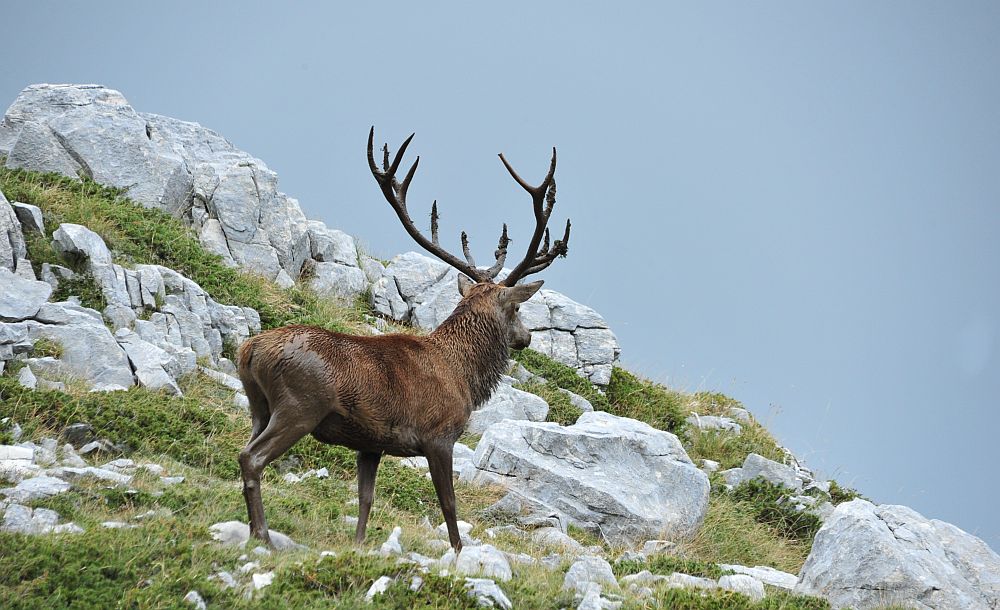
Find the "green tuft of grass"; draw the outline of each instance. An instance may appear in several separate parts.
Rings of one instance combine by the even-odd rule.
[[[631,560],[616,562],[613,566],[613,572],[617,578],[647,570],[655,574],[669,575],[675,572],[679,572],[690,575],[708,578],[716,580],[722,576],[723,572],[716,563],[688,559],[666,554],[652,556],[647,561]]]
[[[742,431],[738,434],[723,430],[702,430],[689,428],[686,448],[691,459],[698,463],[701,459],[710,459],[719,462],[722,470],[741,466],[751,452],[778,462],[784,462],[785,455],[769,432],[757,422],[753,422],[741,423]]]
[[[515,384],[515,388],[537,395],[548,403],[549,410],[545,421],[558,423],[565,426],[574,424],[583,412],[579,407],[574,406],[567,395],[560,391],[559,386],[548,380],[546,383],[532,382]]]
[[[803,511],[797,511],[788,499],[795,491],[759,478],[749,481],[745,481],[729,492],[735,500],[747,506],[757,522],[772,526],[781,536],[810,543],[821,526],[821,520],[814,514]]]
[[[59,280],[58,287],[52,295],[52,301],[65,301],[71,296],[76,296],[80,298],[81,305],[102,312],[107,305],[104,293],[93,276],[88,273],[78,273],[73,278]]]
[[[865,499],[858,491],[852,488],[842,486],[834,480],[830,480],[830,492],[831,502],[836,505],[859,498]]]
[[[769,591],[767,597],[759,601],[754,601],[747,596],[739,593],[719,590],[708,591],[704,590],[671,588],[660,588],[655,591],[652,597],[641,600],[629,600],[622,606],[623,610],[666,608],[673,610],[829,610],[830,606],[828,602],[820,598],[798,595],[778,590]]]
[[[589,381],[579,376],[573,368],[560,363],[549,357],[530,349],[512,352],[512,357],[527,369],[559,387],[575,393],[587,399],[598,410],[609,410],[608,399],[598,391],[594,387]]]
[[[607,409],[612,414],[645,422],[656,428],[678,434],[684,430],[687,412],[686,408],[689,398],[685,395],[639,377],[619,367],[615,367],[612,372],[611,380],[607,388],[607,399],[610,405]]]
[[[757,520],[754,505],[737,500],[729,494],[711,493],[708,510],[700,529],[693,538],[680,544],[679,553],[686,558],[707,562],[738,564],[751,566],[764,565],[795,574],[799,571],[811,549],[811,541],[785,537],[775,527]]]
[[[61,358],[63,354],[63,346],[59,343],[43,336],[35,341],[32,346],[31,353],[33,357],[44,357]]]

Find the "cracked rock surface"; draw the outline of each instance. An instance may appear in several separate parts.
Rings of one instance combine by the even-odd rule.
[[[708,509],[709,478],[692,463],[676,436],[653,428],[644,423],[603,412],[584,413],[574,425],[565,427],[552,423],[504,420],[489,427],[477,447],[472,476],[506,485],[538,512],[562,515],[570,521],[603,537],[611,544],[634,545],[651,538],[683,539],[694,534]]]
[[[817,534],[810,554],[800,573],[796,592],[824,596],[835,608],[852,607],[862,609],[894,604],[937,610],[955,608],[988,610],[1000,607],[1000,557],[981,540],[948,523],[926,518],[907,507],[895,505],[875,505],[860,498],[839,505]]]

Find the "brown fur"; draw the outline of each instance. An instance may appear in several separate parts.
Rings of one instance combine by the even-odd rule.
[[[397,334],[369,337],[353,336],[308,326],[289,326],[268,331],[245,341],[238,353],[239,375],[249,399],[253,425],[250,444],[239,455],[252,533],[269,543],[258,481],[262,469],[308,433],[321,442],[342,445],[358,451],[360,513],[356,539],[363,539],[378,461],[383,453],[399,456],[426,455],[454,548],[460,549],[454,511],[451,464],[453,446],[463,430],[473,409],[486,401],[495,389],[508,360],[508,345],[525,347],[531,336],[516,317],[517,305],[539,289],[541,281],[530,285],[507,288],[491,284],[461,284],[464,297],[450,317],[434,332],[424,337]]]

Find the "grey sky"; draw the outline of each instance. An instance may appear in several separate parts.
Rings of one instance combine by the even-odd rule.
[[[481,260],[489,259],[501,221],[510,221],[516,252],[527,242],[531,206],[495,158],[501,150],[531,182],[542,177],[551,145],[559,146],[557,220],[573,217],[571,253],[543,274],[549,285],[601,311],[621,339],[625,366],[679,388],[721,390],[743,401],[786,444],[813,466],[881,502],[901,503],[975,533],[999,550],[996,414],[1000,384],[1000,35],[1000,5],[988,2],[772,3],[509,3],[399,4],[169,3],[143,9],[132,3],[33,3],[2,8],[5,48],[0,73],[0,105],[9,104],[23,86],[38,82],[98,82],[121,90],[136,109],[201,122],[276,169],[283,190],[298,198],[307,214],[360,237],[375,254],[386,256],[414,248],[380,195],[363,159],[368,126],[394,147],[412,130],[421,165],[409,198],[415,218],[437,197],[442,215],[442,240],[457,250],[459,230],[467,228]]]

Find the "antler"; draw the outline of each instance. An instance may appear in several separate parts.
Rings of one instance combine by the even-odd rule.
[[[554,177],[556,166],[556,150],[554,147],[549,170],[542,183],[537,186],[531,186],[519,176],[501,152],[500,159],[515,181],[531,195],[536,223],[536,227],[524,258],[500,284],[509,287],[513,286],[522,278],[547,268],[557,256],[565,256],[568,251],[568,242],[570,237],[571,223],[567,220],[563,239],[553,242],[550,249],[550,237],[547,223],[555,205],[556,187]]]
[[[439,244],[438,235],[438,223],[439,217],[435,200],[432,205],[431,218],[431,240],[427,239],[415,226],[408,213],[406,201],[406,194],[419,162],[418,156],[400,185],[395,176],[405,151],[415,134],[411,134],[402,144],[390,163],[388,145],[383,145],[383,168],[379,170],[374,157],[374,127],[372,127],[368,138],[367,155],[370,168],[385,198],[396,213],[408,234],[423,248],[451,266],[478,282],[491,282],[502,268],[505,260],[507,247],[510,241],[507,235],[507,227],[505,223],[495,253],[496,263],[488,269],[480,269],[476,266],[469,247],[467,234],[463,231],[460,235],[466,262],[444,250]]]

